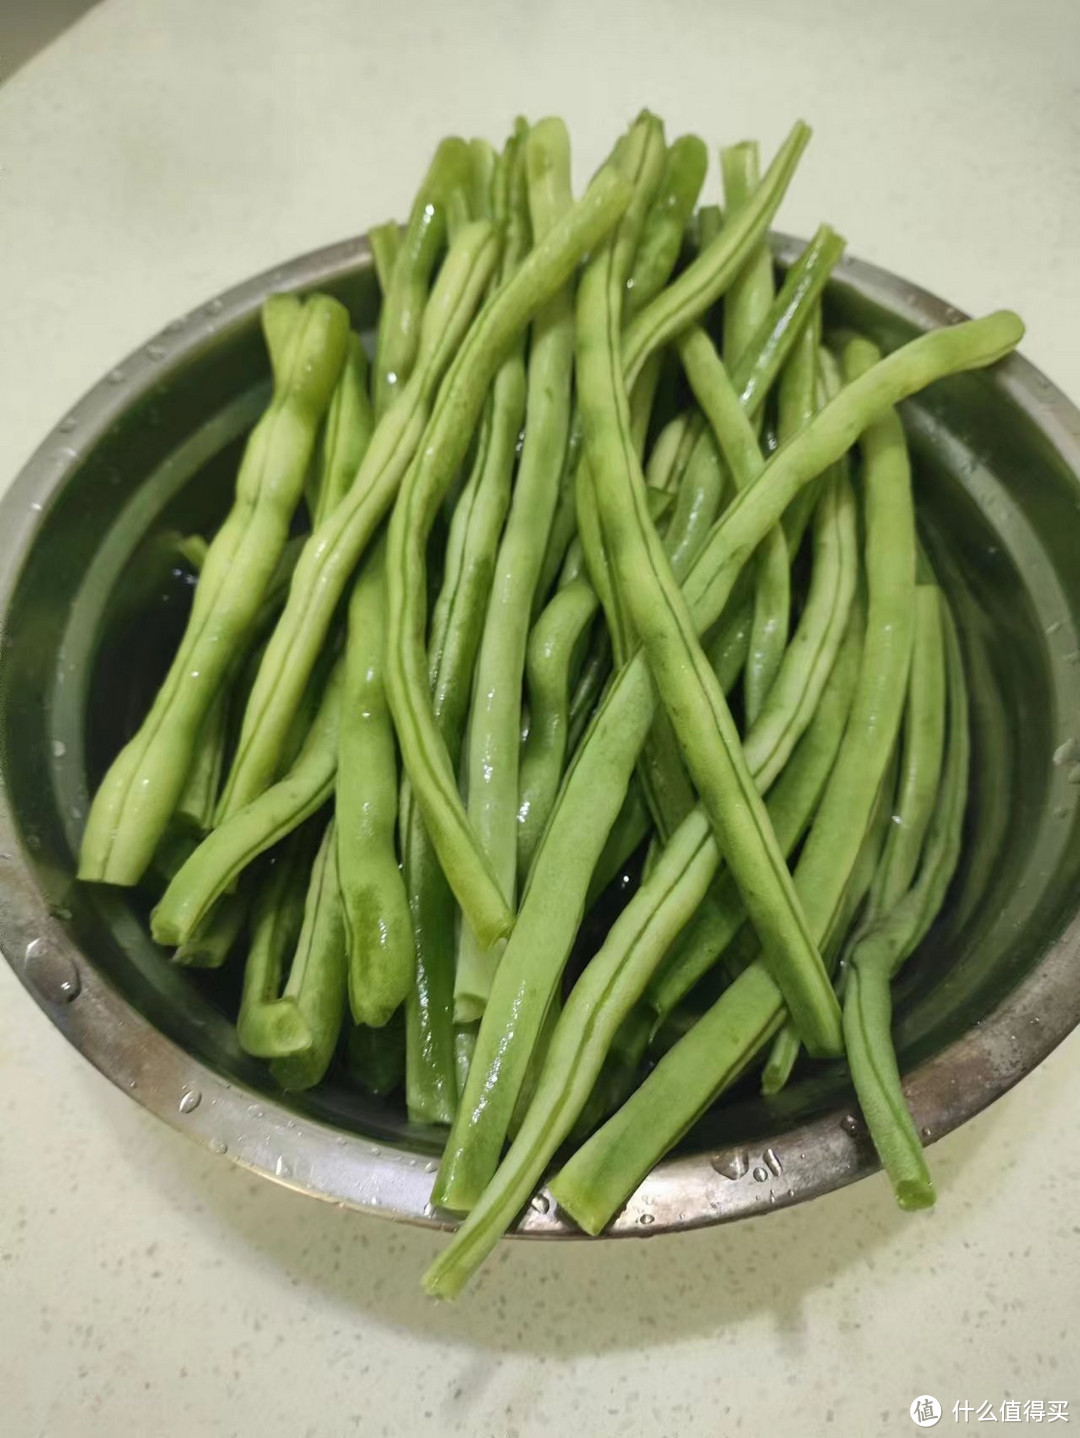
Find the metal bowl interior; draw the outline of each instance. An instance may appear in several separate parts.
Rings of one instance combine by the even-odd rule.
[[[169,561],[169,536],[211,526],[225,510],[246,432],[268,396],[268,372],[258,326],[258,304],[271,290],[325,288],[342,300],[363,332],[376,318],[377,290],[365,240],[329,247],[248,282],[172,325],[115,370],[64,418],[15,482],[0,508],[0,947],[39,1005],[96,1066],[173,1125],[247,1166],[317,1196],[419,1222],[440,1222],[427,1204],[441,1133],[407,1124],[401,1104],[364,1097],[335,1073],[311,1095],[288,1099],[275,1089],[264,1066],[239,1051],[231,1021],[238,990],[236,966],[202,977],[173,967],[147,935],[148,896],[77,885],[74,860],[89,793],[163,672],[186,612],[188,587]],[[929,1140],[960,1124],[1030,1070],[1080,1019],[1077,801],[1080,796],[1080,570],[1080,414],[1030,365],[1015,356],[991,372],[943,381],[903,408],[915,464],[920,529],[958,614],[973,699],[972,791],[963,864],[945,911],[897,985],[897,1046],[916,1120]],[[610,1232],[644,1234],[708,1224],[803,1200],[872,1171],[875,1156],[850,1112],[853,1098],[842,1064],[806,1066],[778,1099],[764,1101],[748,1081],[709,1112],[635,1195]],[[924,330],[962,317],[932,297],[870,266],[846,261],[828,291],[829,321],[858,327],[889,349]],[[561,1235],[575,1231],[540,1194],[519,1222],[519,1232]],[[779,239],[781,259],[797,247]]]

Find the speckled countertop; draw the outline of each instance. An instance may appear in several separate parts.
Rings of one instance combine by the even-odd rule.
[[[336,1438],[340,1435],[609,1436],[914,1433],[908,1406],[922,1392],[951,1408],[1012,1399],[1068,1399],[1079,1422],[1080,1130],[1075,1122],[1080,1040],[1072,1039],[1010,1096],[932,1152],[940,1205],[931,1215],[901,1216],[880,1178],[765,1220],[653,1242],[504,1246],[466,1299],[451,1309],[424,1301],[416,1282],[440,1238],[308,1202],[195,1149],[89,1070],[0,965],[0,1427],[5,1438],[230,1438]],[[799,114],[817,131],[781,220],[796,234],[827,218],[848,235],[852,252],[907,275],[971,311],[1011,303],[1029,322],[1025,352],[1073,396],[1080,396],[1080,107],[1076,104],[1080,13],[1072,0],[913,0],[884,8],[857,0],[548,4],[251,0],[108,0],[0,90],[0,486],[61,412],[116,360],[173,316],[254,271],[403,211],[420,165],[446,129],[501,135],[513,113],[562,112],[571,123],[582,178],[642,102],[712,140],[756,133],[770,146]]]

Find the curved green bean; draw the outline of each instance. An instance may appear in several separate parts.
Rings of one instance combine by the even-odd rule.
[[[305,901],[314,855],[311,825],[290,836],[262,885],[254,906],[251,934],[237,1022],[237,1039],[244,1050],[255,1057],[270,1058],[300,1054],[312,1048],[314,1037],[295,1000],[281,998],[282,975],[297,946],[303,924]]]
[[[290,771],[279,781],[208,834],[175,875],[152,914],[151,931],[157,943],[173,945],[185,944],[215,903],[257,856],[271,847],[324,805],[332,795],[336,773],[342,678],[340,661],[334,668],[310,730]]]
[[[368,233],[368,237],[377,279],[384,302],[392,284],[394,268],[402,246],[402,227],[395,221],[388,221],[373,227]],[[373,372],[370,378],[374,378]]]
[[[346,958],[345,935],[335,856],[335,823],[329,821],[311,870],[300,933],[282,995],[284,1000],[295,1004],[313,1039],[309,1048],[276,1056],[270,1062],[271,1076],[287,1091],[301,1091],[315,1086],[325,1075],[337,1047],[346,1008]]]
[[[627,283],[627,312],[630,318],[651,301],[667,282],[679,257],[687,225],[694,210],[707,170],[708,156],[705,144],[699,137],[689,134],[677,138],[667,149],[656,192],[648,208]]]
[[[421,343],[421,321],[427,304],[431,276],[446,244],[448,210],[454,190],[468,195],[471,179],[470,149],[465,141],[455,136],[441,141],[415,199],[400,243],[388,289],[384,292],[372,378],[374,417],[379,421],[402,392],[417,361]]]
[[[570,689],[575,662],[599,605],[594,589],[580,579],[558,590],[535,624],[528,638],[525,666],[529,709],[529,730],[521,754],[519,789],[517,855],[519,880],[524,883],[556,797],[565,765],[570,714]]]
[[[284,312],[292,329],[287,366],[275,371],[273,399],[248,440],[237,478],[234,506],[208,548],[183,639],[142,726],[114,760],[93,801],[82,840],[79,873],[82,879],[125,885],[135,884],[148,866],[184,788],[202,725],[240,650],[245,647],[288,538],[289,525],[300,497],[317,430],[344,360],[348,334],[348,312],[335,301],[316,294],[301,306],[295,297],[271,297],[264,303],[264,317]],[[263,320],[271,330],[276,320]]]

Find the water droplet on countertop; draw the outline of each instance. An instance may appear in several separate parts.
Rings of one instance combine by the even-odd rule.
[[[842,1129],[849,1134],[855,1135],[860,1132],[861,1125],[859,1120],[854,1114],[848,1114],[842,1119],[841,1124]]]
[[[742,1150],[738,1150],[731,1153],[715,1155],[711,1161],[712,1166],[717,1173],[730,1180],[736,1180],[744,1176],[748,1170],[749,1164],[748,1154]]]
[[[550,1200],[545,1194],[540,1193],[533,1196],[530,1202],[531,1209],[541,1214],[547,1214],[550,1210]]]
[[[62,740],[53,740],[51,747],[54,757],[59,758],[63,758],[67,752],[66,745]]]
[[[56,950],[46,939],[35,939],[28,944],[25,951],[25,976],[41,996],[51,1003],[64,1004],[72,1002],[81,992],[81,980],[74,962],[65,954]]]
[[[289,1164],[283,1156],[279,1155],[276,1160],[274,1168],[275,1176],[279,1178],[287,1178],[292,1176],[292,1170]]]
[[[227,1153],[228,1149],[227,1143],[219,1137],[215,1137],[209,1140],[209,1149],[214,1153],[218,1155],[223,1155]]]
[[[655,1221],[655,1215],[648,1213],[644,1213],[639,1217],[638,1221],[641,1226],[651,1226]]]
[[[767,1169],[761,1166],[756,1166],[753,1171],[753,1178],[760,1183],[767,1181],[769,1177],[769,1173]]]
[[[184,1089],[179,1102],[179,1113],[190,1114],[198,1107],[202,1099],[201,1091],[196,1088]]]

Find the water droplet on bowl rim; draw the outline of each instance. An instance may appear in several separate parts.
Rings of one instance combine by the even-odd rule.
[[[546,1215],[550,1210],[550,1199],[544,1193],[539,1193],[534,1195],[530,1201],[530,1208],[539,1214]]]
[[[227,1153],[228,1147],[227,1142],[219,1137],[215,1137],[209,1140],[209,1147],[212,1152],[218,1155],[223,1155]]]
[[[44,937],[31,941],[26,947],[24,960],[26,977],[41,996],[51,1003],[68,1004],[78,997],[81,990],[81,979],[74,962],[65,954],[57,950]]]
[[[196,1088],[189,1088],[184,1090],[178,1103],[179,1113],[190,1114],[198,1107],[202,1099],[201,1091]]]
[[[749,1161],[748,1154],[743,1150],[737,1150],[730,1153],[722,1153],[714,1155],[710,1163],[717,1173],[730,1180],[737,1180],[745,1175],[749,1167]]]
[[[762,1183],[768,1180],[769,1176],[769,1171],[764,1167],[759,1165],[754,1168],[753,1173],[753,1177],[757,1182]]]
[[[281,1178],[287,1178],[292,1176],[292,1170],[289,1164],[283,1156],[279,1155],[275,1161],[274,1172],[276,1177]]]
[[[861,1127],[859,1119],[853,1114],[848,1114],[841,1120],[841,1126],[844,1131],[851,1135],[855,1135],[859,1133]]]
[[[639,1224],[643,1226],[651,1226],[655,1221],[655,1215],[648,1213],[643,1213],[638,1220]]]

